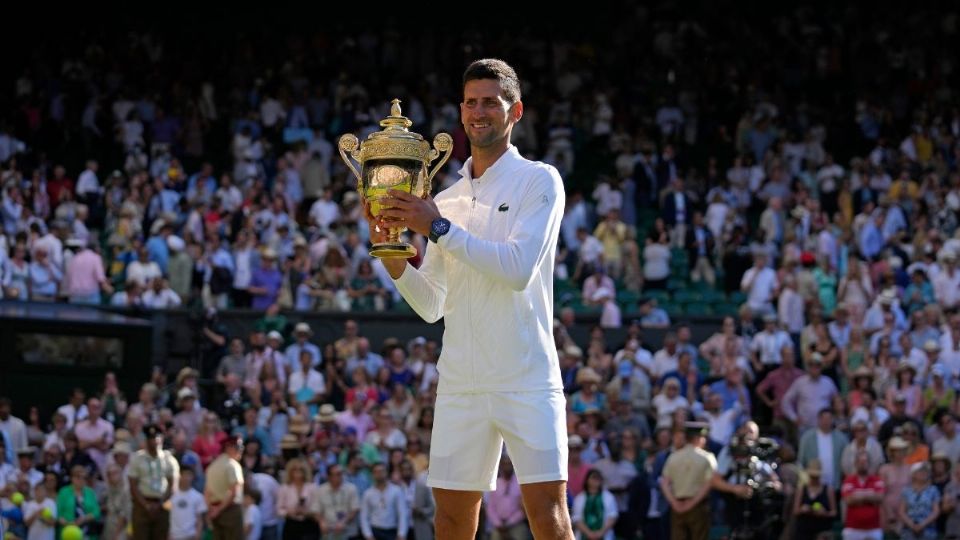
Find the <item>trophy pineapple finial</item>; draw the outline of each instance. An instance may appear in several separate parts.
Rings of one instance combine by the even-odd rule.
[[[392,132],[396,132],[401,131],[406,132],[411,125],[412,127],[412,121],[402,115],[399,99],[393,99],[389,116],[382,120],[381,119],[380,125],[385,128],[385,131]]]

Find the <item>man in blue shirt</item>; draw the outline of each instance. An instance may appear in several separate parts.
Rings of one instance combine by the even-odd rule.
[[[267,248],[261,253],[262,266],[254,271],[248,291],[253,297],[252,309],[263,310],[276,303],[282,282],[282,276],[280,272],[276,267],[277,254],[274,250]]]
[[[884,214],[882,210],[875,210],[871,218],[864,226],[860,234],[859,243],[860,252],[863,257],[869,260],[874,260],[879,254],[883,247],[884,242],[881,230],[884,220]]]
[[[348,378],[352,382],[354,371],[359,367],[363,367],[370,379],[374,378],[384,364],[383,358],[378,354],[371,352],[369,342],[366,338],[360,338],[357,343],[357,352],[356,356],[348,359],[346,366]]]
[[[170,255],[169,249],[167,241],[167,237],[171,235],[173,230],[172,225],[161,218],[160,225],[154,225],[154,228],[159,228],[159,234],[155,233],[148,239],[145,245],[149,256],[149,260],[157,263],[160,268],[162,273],[166,274],[168,269],[168,263]]]
[[[662,376],[658,384],[659,387],[663,387],[664,383],[669,379],[674,378],[680,383],[680,395],[684,396],[692,403],[699,400],[699,391],[704,382],[703,377],[693,365],[692,357],[689,351],[683,351],[679,353],[677,369],[669,372]],[[690,384],[691,380],[693,383],[692,388]]]
[[[728,368],[727,372],[723,380],[715,382],[709,386],[710,393],[715,393],[722,396],[722,409],[725,410],[733,407],[738,401],[741,403],[745,413],[749,414],[751,407],[749,393],[743,383],[743,376],[741,368],[735,365]]]
[[[310,353],[312,359],[311,364],[315,369],[322,362],[322,355],[318,346],[308,341],[313,334],[309,325],[305,322],[297,323],[294,329],[293,336],[296,341],[285,349],[285,355],[286,361],[291,371],[298,369],[299,365],[300,351],[304,350]]]

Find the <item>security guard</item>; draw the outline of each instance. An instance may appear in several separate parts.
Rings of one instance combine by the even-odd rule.
[[[208,509],[208,515],[212,523],[213,540],[234,540],[243,538],[243,511],[241,506],[243,498],[243,473],[239,460],[242,454],[243,446],[242,438],[231,434],[223,443],[223,453],[209,465],[206,471],[206,482],[204,494]]]
[[[162,448],[163,434],[157,425],[149,424],[143,430],[146,440],[146,447],[135,454],[130,462],[128,476],[133,505],[132,516],[133,540],[167,540],[169,528],[169,501],[178,482],[179,472],[178,462],[171,453]]]
[[[751,493],[749,486],[732,486],[723,481],[717,473],[717,463],[714,455],[703,450],[709,426],[706,422],[685,422],[687,444],[680,450],[672,453],[667,460],[660,480],[662,491],[671,506],[671,540],[705,540],[709,537],[710,521],[710,513],[708,495],[713,487],[736,494],[742,497],[749,497]]]

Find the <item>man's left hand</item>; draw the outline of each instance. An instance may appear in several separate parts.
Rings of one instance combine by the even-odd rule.
[[[381,201],[382,209],[381,216],[386,226],[395,228],[404,227],[423,236],[429,236],[431,226],[434,220],[442,217],[432,197],[421,198],[405,192],[390,189],[389,196]]]

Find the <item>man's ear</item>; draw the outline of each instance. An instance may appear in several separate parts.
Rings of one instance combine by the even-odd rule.
[[[514,122],[518,122],[522,118],[524,109],[522,101],[518,101],[511,106],[510,113],[511,117]]]

